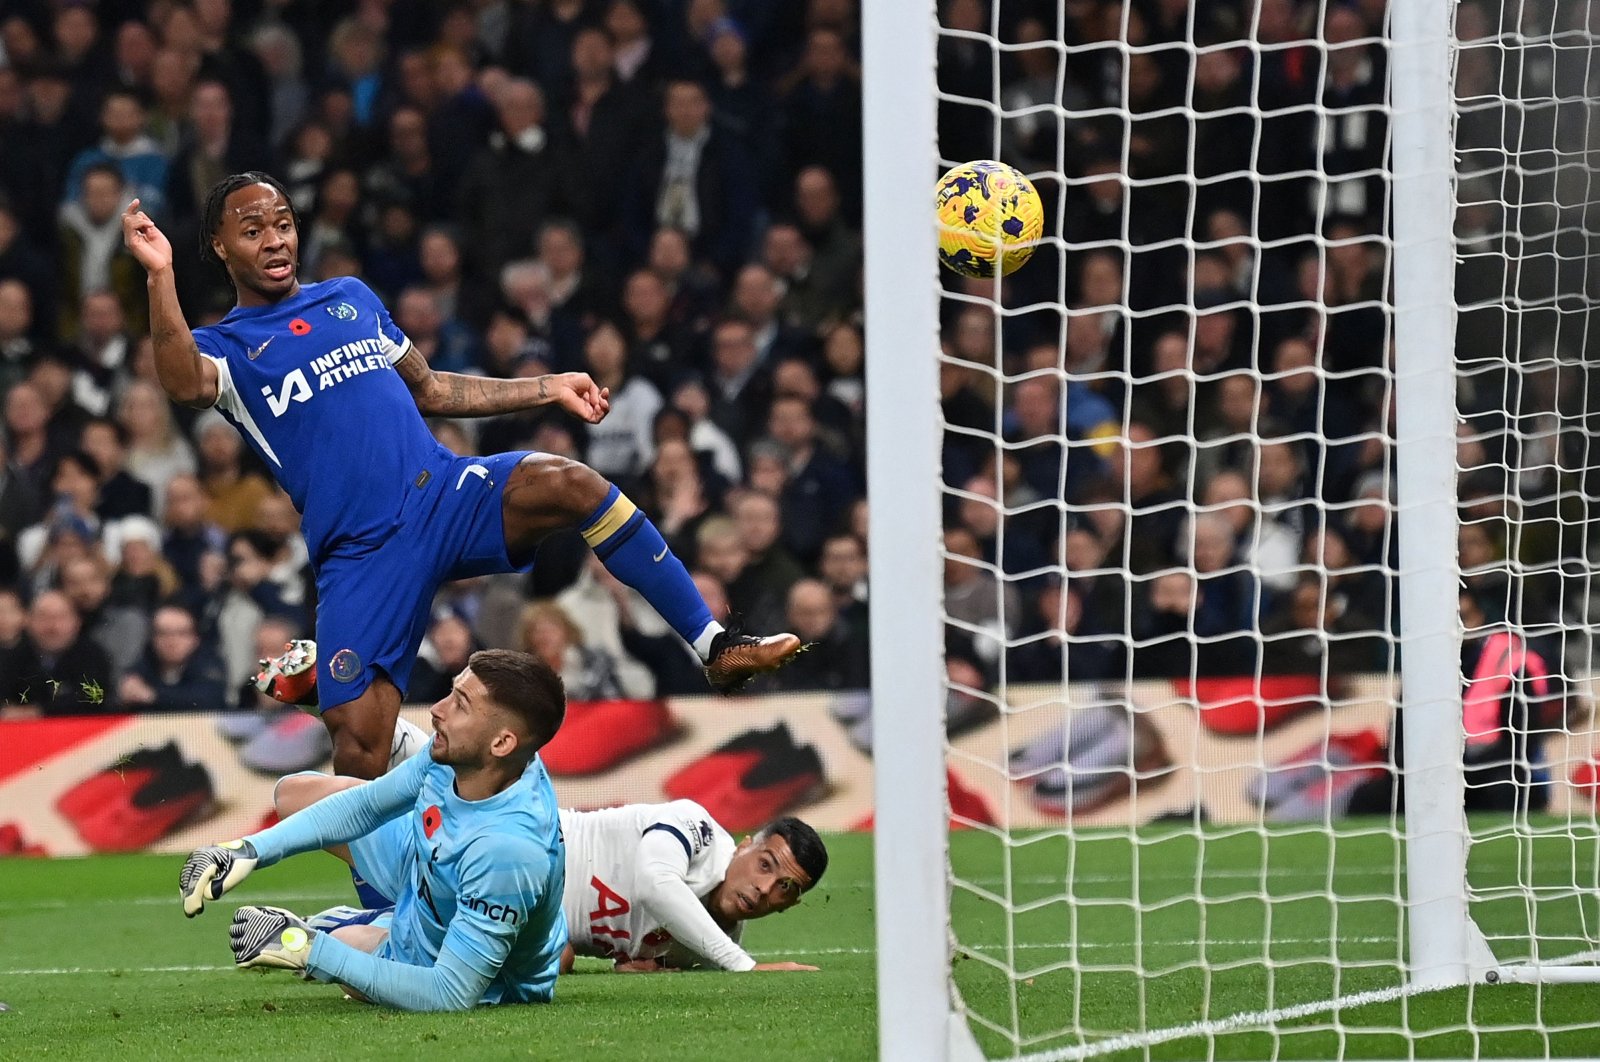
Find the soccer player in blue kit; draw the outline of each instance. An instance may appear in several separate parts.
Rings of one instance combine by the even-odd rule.
[[[616,578],[639,591],[701,658],[711,687],[725,692],[792,659],[802,646],[792,633],[759,637],[723,630],[655,526],[626,496],[591,468],[567,458],[532,451],[459,458],[436,441],[422,417],[491,416],[555,403],[586,422],[599,422],[609,410],[609,393],[582,372],[503,380],[432,371],[365,283],[350,277],[303,285],[297,280],[299,217],[282,185],[266,174],[248,171],[219,181],[206,198],[202,223],[203,254],[223,266],[236,290],[236,306],[220,323],[191,331],[178,304],[171,244],[134,201],[123,216],[124,241],[146,272],[158,380],[174,402],[217,409],[234,424],[300,510],[318,590],[316,688],[338,773],[372,779],[388,768],[399,709],[437,588],[446,580],[527,569],[540,540],[557,529],[576,528]]]
[[[537,752],[554,735],[564,717],[565,697],[561,678],[537,657],[503,649],[473,653],[448,694],[430,709],[435,733],[431,746],[377,780],[331,796],[255,835],[191,852],[179,877],[184,913],[193,917],[254,871],[295,854],[348,843],[360,871],[397,900],[392,911],[364,913],[377,920],[322,930],[283,908],[243,906],[236,911],[229,932],[237,966],[285,968],[343,986],[359,999],[408,1010],[461,1010],[484,1004],[550,1001],[568,934],[562,906],[565,856],[556,796]]]

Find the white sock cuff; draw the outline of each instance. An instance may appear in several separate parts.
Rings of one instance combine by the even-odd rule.
[[[709,661],[712,642],[717,635],[723,632],[724,627],[714,620],[692,641],[692,646],[703,662]]]

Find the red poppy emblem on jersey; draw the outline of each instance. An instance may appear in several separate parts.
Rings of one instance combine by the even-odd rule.
[[[297,336],[302,336],[307,334],[312,330],[312,326],[305,320],[301,318],[296,318],[291,321],[289,326],[292,333]]]
[[[425,836],[430,840],[442,822],[442,813],[439,806],[435,805],[427,808],[423,813],[422,819]]]

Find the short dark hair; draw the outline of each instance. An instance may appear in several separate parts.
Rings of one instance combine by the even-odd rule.
[[[104,427],[111,431],[119,444],[125,448],[130,445],[131,437],[127,428],[118,420],[103,416],[94,416],[84,421],[79,434],[80,450],[83,436],[90,427]]]
[[[532,654],[507,649],[485,649],[473,653],[468,660],[468,668],[483,684],[495,703],[525,723],[531,740],[530,757],[552,739],[563,721],[566,703],[566,696],[562,679],[547,663]]]
[[[263,171],[243,171],[224,178],[212,187],[207,194],[203,209],[203,216],[199,239],[202,259],[214,263],[226,272],[226,265],[210,245],[220,226],[226,199],[235,192],[255,184],[265,184],[283,196],[290,208],[292,219],[297,231],[302,227],[300,214],[285,186],[275,178]]]
[[[132,86],[117,84],[109,88],[104,94],[101,100],[102,106],[113,98],[124,98],[132,101],[141,108],[147,108],[148,104],[144,94],[137,88]]]
[[[79,449],[74,449],[62,454],[58,459],[56,467],[58,469],[64,464],[75,464],[92,479],[97,481],[102,477],[102,472],[99,462],[86,451]]]
[[[80,187],[85,186],[91,176],[98,174],[108,176],[114,179],[120,188],[126,184],[125,176],[120,166],[114,161],[101,161],[89,165],[80,176],[79,183]]]
[[[828,854],[822,839],[811,826],[794,817],[782,817],[764,826],[757,835],[758,841],[775,835],[784,839],[796,861],[811,881],[802,891],[808,891],[820,881],[828,866]]]

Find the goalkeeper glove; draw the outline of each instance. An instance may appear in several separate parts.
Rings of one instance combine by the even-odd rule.
[[[267,967],[303,971],[306,967],[317,931],[292,912],[277,907],[260,907],[247,905],[236,909],[230,928],[230,945],[237,966],[241,968]]]
[[[254,685],[262,693],[280,702],[305,708],[315,708],[318,703],[316,684],[317,673],[316,668],[317,659],[316,642],[308,639],[299,639],[286,643],[284,653],[277,657],[260,660],[260,672],[254,677]]]
[[[186,917],[193,917],[202,911],[207,900],[219,900],[224,893],[232,889],[256,868],[259,858],[252,844],[246,840],[235,840],[198,849],[190,854],[180,873],[180,893]]]

